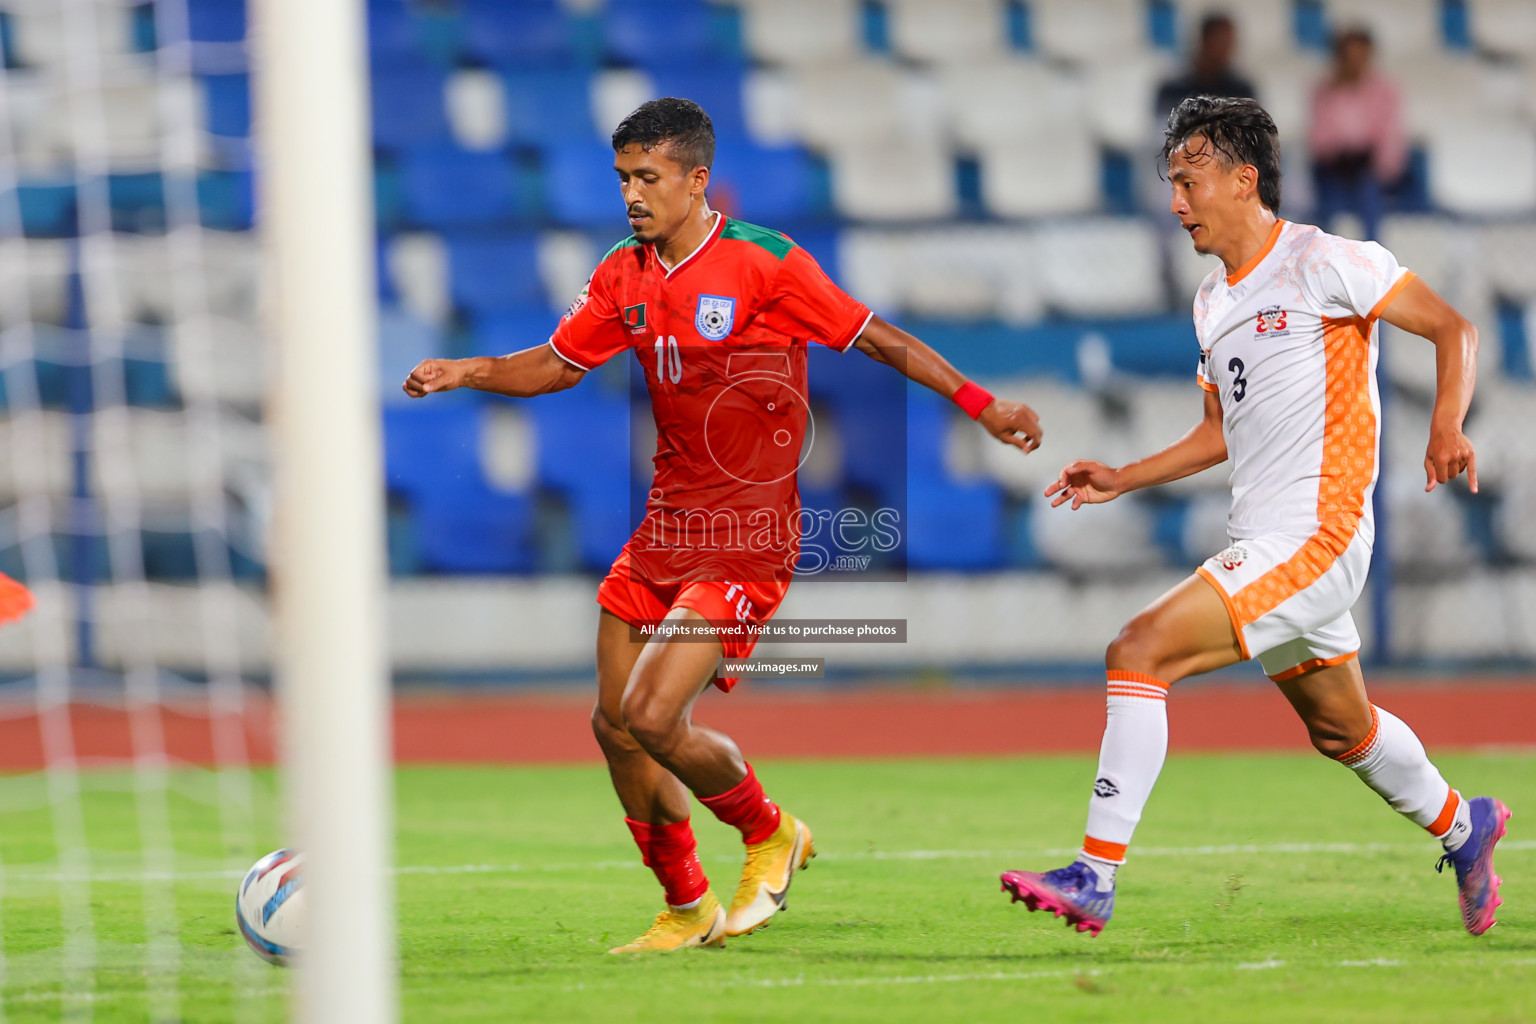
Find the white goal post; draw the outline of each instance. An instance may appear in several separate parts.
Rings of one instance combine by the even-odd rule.
[[[391,841],[388,665],[383,647],[385,593],[381,450],[374,336],[373,222],[363,0],[254,0],[251,19],[259,214],[269,285],[266,318],[274,360],[269,379],[276,504],[270,563],[276,623],[276,670],[288,819],[292,842],[305,852],[308,931],[296,982],[296,1019],[306,1024],[392,1024],[397,1016]]]

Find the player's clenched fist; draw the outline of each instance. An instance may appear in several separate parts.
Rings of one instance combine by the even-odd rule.
[[[413,369],[403,385],[403,389],[409,396],[417,398],[433,393],[450,390],[459,387],[463,382],[465,370],[459,360],[429,359],[421,362]]]
[[[1025,404],[999,400],[995,400],[986,406],[978,418],[978,422],[995,437],[1005,443],[1013,445],[1028,453],[1038,448],[1043,437],[1037,414]]]
[[[1471,492],[1478,493],[1478,486],[1474,445],[1457,426],[1433,424],[1431,430],[1430,441],[1426,452],[1425,465],[1427,476],[1426,492],[1433,491],[1438,484],[1445,484],[1466,470]]]
[[[1073,511],[1085,504],[1108,502],[1118,496],[1124,491],[1120,485],[1118,471],[1100,462],[1081,460],[1069,464],[1064,468],[1056,481],[1046,488],[1044,495],[1052,498],[1052,508],[1071,500]]]

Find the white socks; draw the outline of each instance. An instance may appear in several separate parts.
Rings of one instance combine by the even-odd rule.
[[[1440,839],[1448,851],[1459,849],[1470,833],[1470,813],[1468,803],[1447,784],[1439,772],[1429,760],[1422,744],[1410,728],[1395,716],[1373,705],[1373,727],[1362,742],[1338,758],[1396,810]]]
[[[1082,858],[1099,875],[1101,892],[1113,885],[1114,869],[1125,861],[1126,850],[1165,760],[1168,740],[1166,701],[1168,685],[1146,674],[1115,670],[1108,671],[1107,721],[1089,809]]]

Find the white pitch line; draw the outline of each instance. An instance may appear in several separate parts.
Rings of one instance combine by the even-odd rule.
[[[1182,858],[1245,855],[1428,853],[1440,848],[1431,842],[1409,843],[1340,843],[1213,844],[1182,847],[1133,847],[1133,856]],[[1024,850],[933,850],[824,852],[817,855],[820,862],[984,860],[1003,862],[1076,857],[1078,848],[1061,847]],[[393,869],[397,875],[519,874],[638,869],[642,866],[637,859],[524,864],[516,863],[489,863],[446,865],[405,865]],[[195,881],[236,879],[244,876],[242,870],[214,869],[163,873],[120,871],[96,872],[83,879],[92,882]],[[31,871],[0,868],[0,877],[7,881],[60,882],[65,878],[57,871]],[[1505,840],[1498,845],[1499,853],[1536,851],[1536,840]],[[735,854],[705,858],[709,863],[734,864],[741,859]],[[78,876],[71,876],[70,881],[83,880]]]

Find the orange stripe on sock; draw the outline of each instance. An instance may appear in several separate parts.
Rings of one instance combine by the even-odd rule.
[[[1453,787],[1449,792],[1445,803],[1439,815],[1426,829],[1434,838],[1441,838],[1449,831],[1454,821],[1461,799],[1460,795]]]
[[[1377,738],[1379,726],[1379,718],[1376,707],[1372,704],[1371,708],[1372,722],[1371,727],[1365,738],[1357,745],[1335,759],[1348,765],[1363,758]]]
[[[1106,677],[1110,683],[1120,682],[1133,683],[1140,683],[1155,686],[1165,691],[1169,689],[1170,685],[1148,674],[1129,671],[1117,670],[1109,670]]]
[[[1124,861],[1128,845],[1107,842],[1085,835],[1082,851],[1086,854],[1097,859],[1119,863]]]
[[[1128,687],[1122,687],[1110,686],[1107,691],[1108,696],[1134,697],[1150,700],[1167,700],[1166,694],[1160,691]]]

